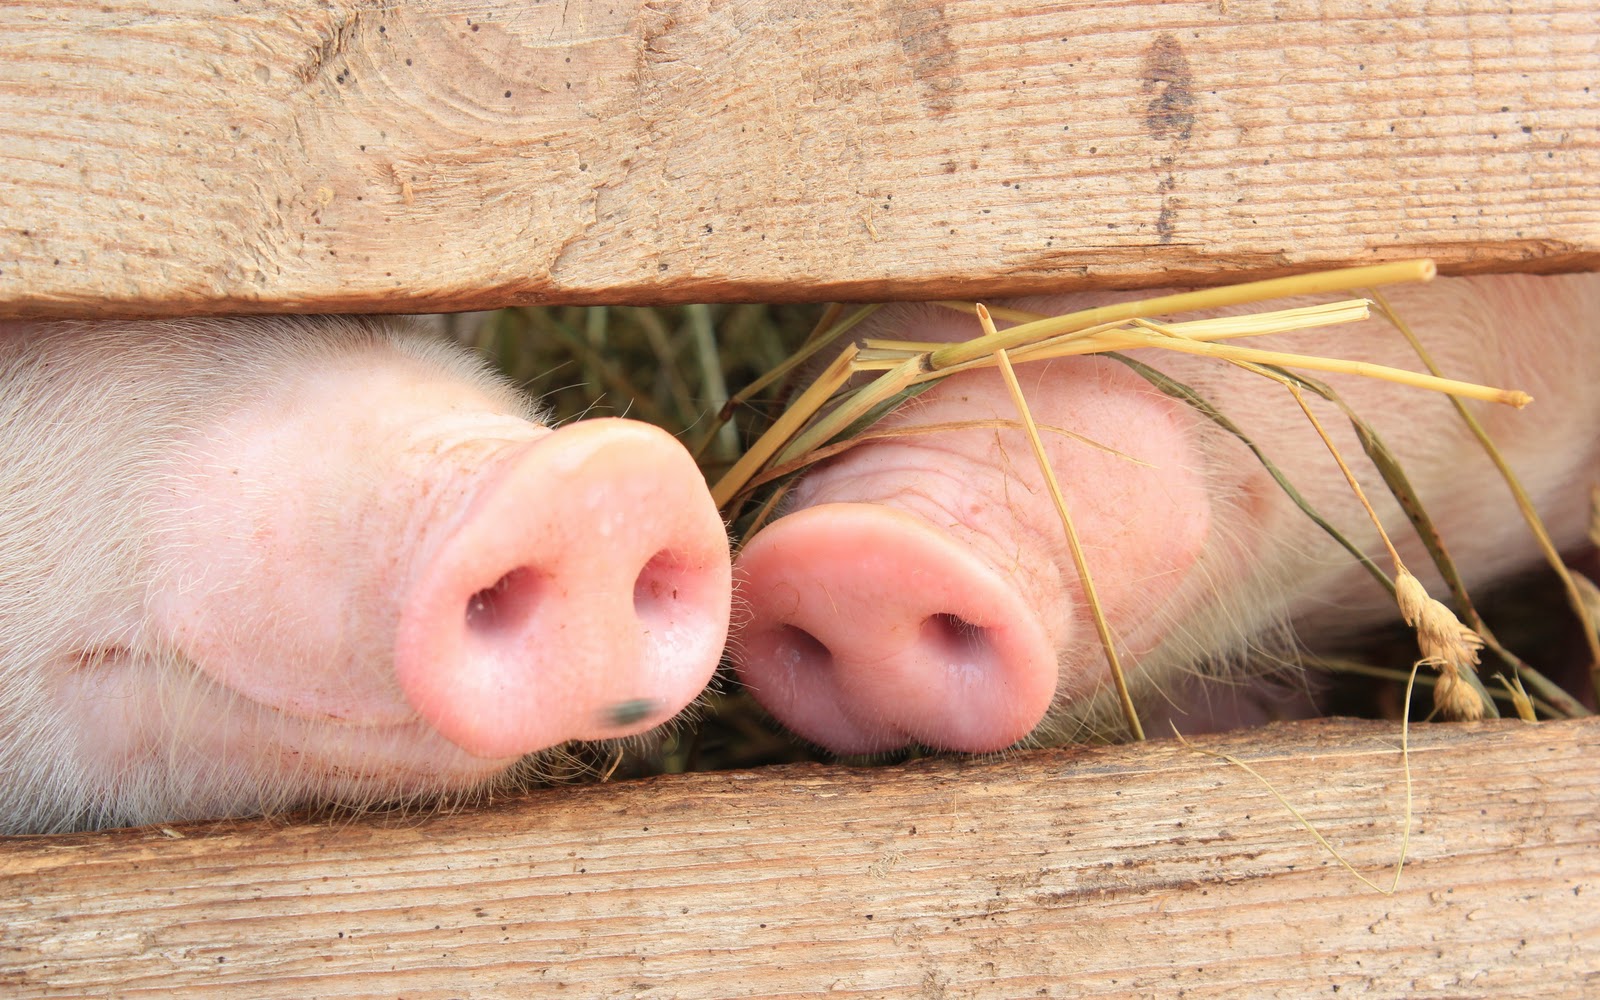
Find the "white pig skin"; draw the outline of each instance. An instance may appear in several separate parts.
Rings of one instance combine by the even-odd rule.
[[[636,671],[590,667],[625,646],[613,627],[591,642],[577,621],[551,624],[563,646],[549,698],[513,683],[514,695],[574,716],[570,728],[500,738],[474,710],[451,715],[453,688],[494,678],[395,678],[402,653],[425,671],[449,644],[407,622],[417,617],[396,593],[471,526],[468,511],[498,496],[492,457],[506,450],[555,455],[548,470],[511,466],[532,496],[561,495],[563,468],[579,468],[591,443],[617,440],[653,460],[681,464],[691,508],[706,491],[685,452],[661,432],[624,421],[586,421],[551,432],[527,400],[462,349],[412,333],[395,321],[287,318],[0,325],[0,709],[0,833],[41,832],[266,812],[335,801],[357,805],[476,791],[518,770],[524,753],[572,739],[626,735],[662,721],[705,686],[722,645],[727,616],[726,538],[707,494],[688,512],[704,564],[690,580],[658,567],[622,581],[621,615],[665,606],[679,597],[632,591],[662,581],[700,593],[708,618],[691,638],[654,619],[656,635],[706,647],[683,677],[657,685],[652,662]],[[571,502],[591,504],[549,546],[594,544],[597,568],[628,538],[629,518],[606,509],[604,476]],[[648,705],[650,718],[616,725],[586,707],[587,684],[613,704],[671,688]],[[588,581],[539,580],[533,601],[578,594]],[[451,600],[458,632],[466,600],[441,592],[419,600]],[[509,497],[506,517],[538,519]],[[493,708],[516,698],[491,694],[477,702]],[[476,545],[498,545],[494,523]],[[537,550],[546,540],[507,540]],[[646,481],[642,494],[669,497]]]

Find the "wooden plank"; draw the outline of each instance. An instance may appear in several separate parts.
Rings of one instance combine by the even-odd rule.
[[[1600,268],[1600,21],[1591,0],[1370,4],[1355,0],[1070,0],[1054,3],[764,2],[268,0],[15,0],[0,9],[0,315],[117,315],[241,311],[433,311],[552,301],[633,303],[989,295],[1099,285],[1190,284],[1419,255],[1437,256],[1446,272]]]
[[[1408,864],[1394,896],[1368,890],[1328,858],[1253,777],[1173,744],[1035,752],[992,761],[932,760],[882,771],[800,766],[555,789],[462,815],[328,825],[245,822],[100,834],[12,839],[0,846],[0,985],[8,997],[519,997],[546,995],[672,997],[793,996],[1298,996],[1356,991],[1375,996],[1585,996],[1600,990],[1600,720],[1425,727],[1413,733],[1414,815]],[[1393,725],[1342,722],[1283,725],[1203,741],[1252,761],[1363,873],[1386,885],[1399,848],[1405,797]]]

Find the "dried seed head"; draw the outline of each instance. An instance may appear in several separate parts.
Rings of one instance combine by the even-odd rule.
[[[1516,676],[1508,678],[1505,673],[1495,675],[1509,696],[1518,716],[1522,721],[1532,723],[1537,721],[1537,715],[1520,677]]]
[[[1451,668],[1442,671],[1434,690],[1434,703],[1441,716],[1449,720],[1474,721],[1484,718],[1484,706],[1478,693],[1460,675],[1455,669]]]
[[[1438,660],[1453,667],[1474,671],[1479,661],[1479,651],[1484,643],[1479,635],[1458,621],[1448,608],[1436,601],[1431,601],[1418,628],[1419,647],[1424,658]]]
[[[1462,676],[1464,671],[1475,672],[1484,641],[1476,632],[1464,625],[1448,607],[1427,595],[1419,581],[1402,568],[1396,575],[1397,600],[1406,619],[1416,630],[1423,663],[1437,669],[1440,675],[1434,690],[1434,704],[1440,715],[1447,719],[1472,721],[1483,718],[1486,712],[1480,693]]]
[[[1425,589],[1418,579],[1402,566],[1398,569],[1395,577],[1396,599],[1403,618],[1407,625],[1415,626],[1430,598]]]
[[[1416,629],[1419,647],[1424,661],[1441,670],[1467,669],[1474,670],[1479,661],[1478,651],[1484,646],[1482,637],[1463,624],[1447,606],[1429,596],[1420,581],[1402,566],[1397,571],[1395,579],[1397,603],[1405,621]]]

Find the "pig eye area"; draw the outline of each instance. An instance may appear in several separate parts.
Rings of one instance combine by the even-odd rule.
[[[132,658],[132,653],[128,648],[118,645],[98,645],[75,651],[69,658],[69,668],[81,672],[108,671],[125,667]]]
[[[491,634],[521,626],[531,614],[538,597],[541,582],[535,571],[528,567],[519,567],[503,575],[492,585],[476,592],[468,599],[465,611],[467,627],[474,632]]]

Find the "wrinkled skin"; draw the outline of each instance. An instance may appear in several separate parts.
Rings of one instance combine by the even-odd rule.
[[[407,333],[393,322],[285,318],[0,326],[0,483],[0,759],[0,832],[43,831],[270,811],[308,802],[416,799],[482,786],[529,754],[564,742],[635,734],[666,721],[704,689],[725,641],[731,581],[725,531],[690,456],[664,432],[626,420],[592,420],[551,430],[524,400],[463,351]]]
[[[957,422],[1010,422],[865,443],[811,471],[792,492],[784,515],[758,533],[741,552],[734,571],[747,617],[734,648],[742,680],[779,720],[807,739],[842,753],[876,752],[913,744],[968,751],[1000,750],[1104,695],[1109,674],[1057,516],[1000,376],[993,369],[953,376],[890,415],[877,430]],[[1239,653],[1289,624],[1310,644],[1397,614],[1383,590],[1288,500],[1242,443],[1112,359],[1086,357],[1022,365],[1017,374],[1044,434],[1111,628],[1137,682],[1171,690],[1195,662]],[[1525,410],[1471,403],[1529,490],[1559,546],[1581,547],[1600,436],[1600,275],[1444,279],[1388,292],[1448,376],[1530,392],[1536,401]],[[1507,490],[1443,396],[1350,376],[1327,377],[1398,456],[1471,586],[1508,574],[1538,558]],[[1244,430],[1319,510],[1367,552],[1378,554],[1380,540],[1289,394],[1276,384],[1210,359],[1146,350],[1129,353],[1198,391]],[[1251,346],[1421,368],[1399,334],[1375,318],[1363,324],[1244,341]],[[1438,594],[1443,590],[1412,530],[1363,455],[1348,424],[1327,404],[1315,408],[1360,477],[1408,565]],[[861,335],[947,342],[977,335],[975,320],[927,305],[886,308]],[[1095,295],[1012,303],[1051,315],[1132,296]]]

